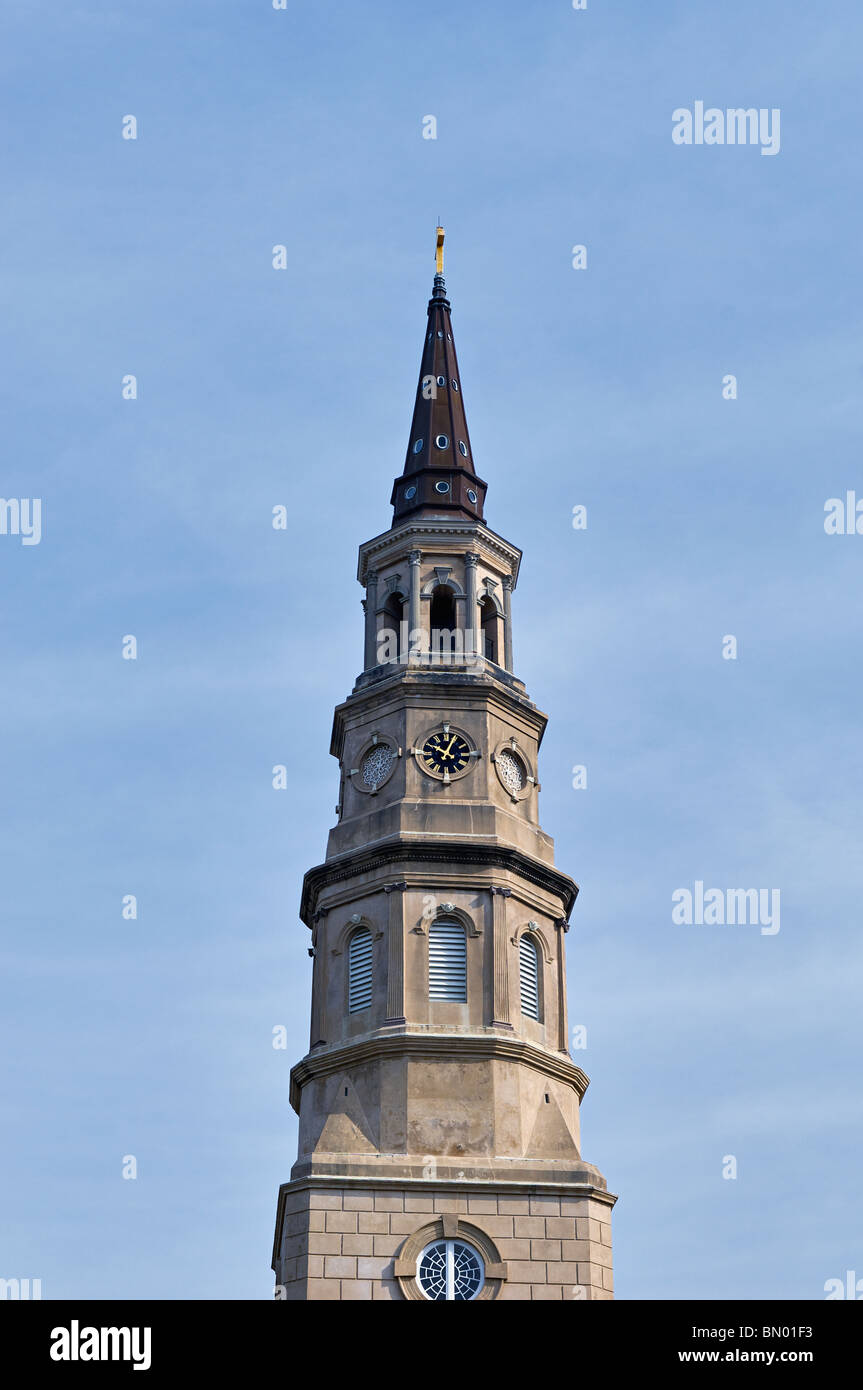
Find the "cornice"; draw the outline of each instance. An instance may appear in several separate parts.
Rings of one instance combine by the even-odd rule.
[[[335,758],[341,758],[343,733],[347,717],[379,706],[381,715],[399,711],[412,701],[425,702],[433,695],[456,708],[476,708],[477,697],[484,700],[490,708],[524,721],[537,738],[537,749],[541,744],[549,717],[520,689],[515,689],[490,675],[475,675],[457,671],[419,670],[409,667],[400,667],[391,674],[356,686],[349,696],[335,707],[331,737],[330,752]]]
[[[479,842],[467,843],[449,840],[434,842],[397,839],[335,857],[309,869],[304,876],[299,916],[310,928],[321,890],[326,886],[381,869],[391,873],[396,867],[409,863],[462,864],[481,865],[487,868],[507,870],[541,887],[559,899],[563,906],[562,916],[568,920],[578,893],[578,887],[570,877],[551,865],[544,864],[515,847]]]
[[[547,1051],[525,1040],[493,1034],[431,1034],[401,1032],[367,1037],[328,1050],[309,1054],[292,1068],[290,1080],[290,1104],[299,1113],[301,1088],[310,1081],[370,1062],[396,1058],[468,1061],[487,1060],[493,1058],[518,1062],[552,1079],[572,1086],[581,1102],[590,1079],[567,1055]]]
[[[364,586],[370,562],[393,548],[414,548],[411,542],[422,536],[460,538],[483,545],[508,563],[512,571],[512,582],[515,589],[522,555],[522,551],[491,530],[481,521],[442,518],[438,520],[430,519],[408,522],[381,534],[362,544],[359,549],[357,577],[359,583]]]

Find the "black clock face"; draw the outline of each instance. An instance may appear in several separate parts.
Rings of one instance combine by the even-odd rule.
[[[423,766],[428,770],[440,775],[447,772],[451,775],[463,771],[470,760],[471,752],[469,745],[461,735],[449,731],[432,734],[423,745],[421,756]]]

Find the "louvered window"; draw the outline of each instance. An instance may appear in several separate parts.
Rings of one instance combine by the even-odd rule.
[[[467,990],[466,932],[462,924],[452,918],[434,921],[429,928],[429,996],[431,1000],[443,1000],[459,1002],[467,1002]]]
[[[519,958],[521,1011],[523,1016],[539,1020],[540,1016],[539,977],[539,965],[537,947],[529,935],[522,935],[519,944]]]
[[[349,1013],[355,1013],[370,1006],[372,991],[372,939],[370,931],[362,927],[350,937],[348,960],[349,986]]]

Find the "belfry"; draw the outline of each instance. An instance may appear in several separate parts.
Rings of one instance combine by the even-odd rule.
[[[324,861],[304,876],[300,916],[311,932],[313,974],[309,1052],[291,1072],[291,1102],[299,1117],[298,1159],[279,1193],[273,1255],[277,1297],[292,1300],[591,1300],[612,1298],[611,1209],[615,1200],[598,1170],[580,1158],[579,1107],[589,1080],[569,1055],[564,946],[577,885],[554,865],[553,840],[540,828],[538,753],[547,720],[514,672],[512,604],[522,553],[483,521],[486,486],[475,470],[442,264],[441,228],[405,467],[392,488],[392,525],[359,548],[358,580],[365,592],[364,666],[349,697],[335,709],[331,748],[340,768],[337,814]]]

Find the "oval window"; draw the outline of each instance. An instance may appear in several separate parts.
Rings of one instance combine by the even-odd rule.
[[[451,383],[454,390],[457,391],[459,390],[458,380],[454,379],[453,378]]]
[[[421,438],[416,440],[413,446],[413,452],[415,455],[420,453],[422,451],[424,440]]]
[[[440,481],[435,484],[436,491],[439,493],[445,493],[449,491],[449,483],[444,481]]]
[[[436,446],[440,449],[445,449],[448,445],[448,438],[445,434],[440,434],[436,437],[435,442]]]
[[[477,495],[475,491],[469,488],[467,494],[469,501],[473,504],[477,504]]]
[[[416,486],[412,485],[406,489],[404,495],[406,500],[410,500],[415,497],[417,491]]]
[[[444,376],[440,375],[437,378],[437,385],[441,387],[446,386],[446,380]]]
[[[467,457],[468,452],[467,447],[464,441],[459,441],[459,450],[464,457]]]

